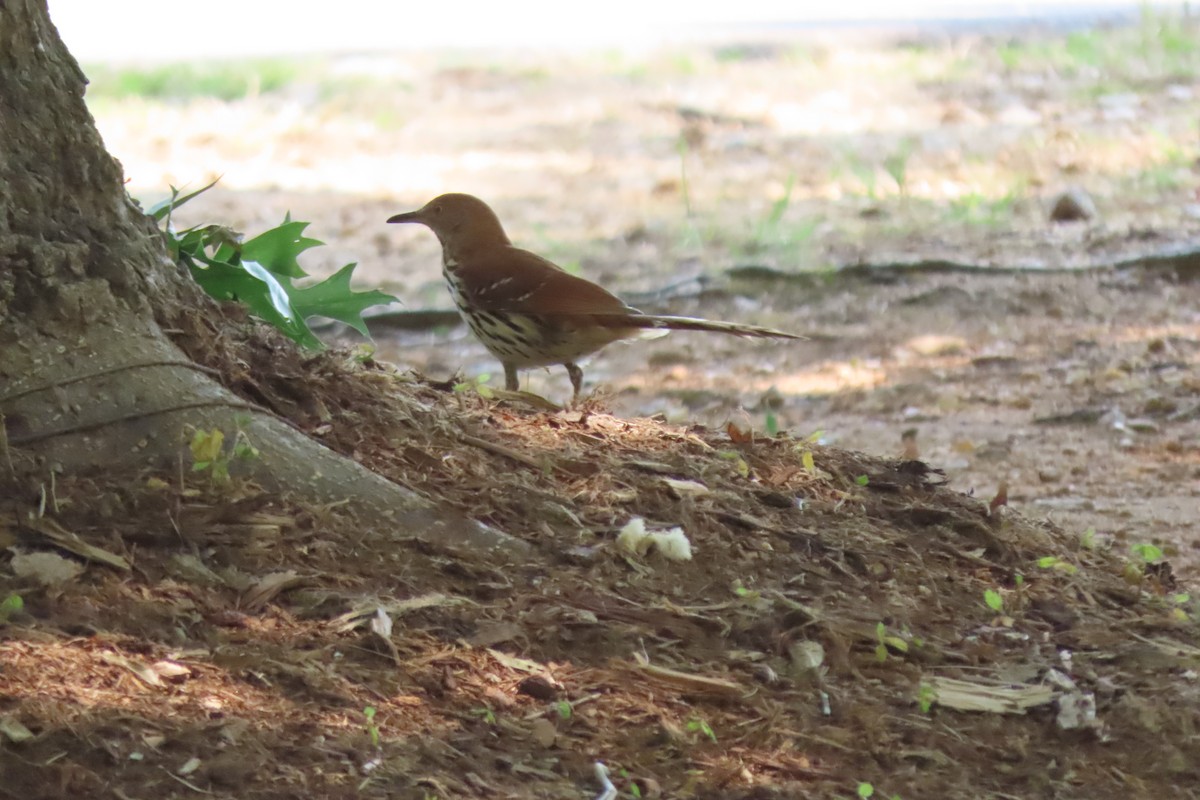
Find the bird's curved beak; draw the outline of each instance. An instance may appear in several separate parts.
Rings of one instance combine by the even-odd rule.
[[[422,223],[423,221],[420,214],[420,210],[394,215],[387,220],[388,223]]]

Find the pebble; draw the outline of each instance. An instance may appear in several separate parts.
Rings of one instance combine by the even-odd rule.
[[[1076,187],[1072,187],[1059,194],[1054,200],[1050,213],[1050,221],[1057,222],[1084,221],[1094,219],[1098,212],[1092,197],[1083,189]]]

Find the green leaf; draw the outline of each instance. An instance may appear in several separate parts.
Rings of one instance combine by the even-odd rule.
[[[11,593],[0,603],[0,622],[6,621],[11,615],[23,609],[24,606],[23,599],[19,594]]]
[[[1096,549],[1096,531],[1094,527],[1090,527],[1081,534],[1080,544],[1083,548],[1091,550]]]
[[[256,261],[275,274],[295,278],[305,277],[307,273],[298,265],[297,256],[306,250],[324,243],[315,239],[305,237],[301,234],[310,223],[297,221],[291,221],[289,217],[279,226],[268,230],[243,244],[241,248],[242,261]]]
[[[236,300],[247,306],[252,314],[274,326],[290,338],[309,349],[322,349],[323,345],[311,332],[293,309],[286,289],[275,276],[255,262],[244,262],[240,265],[232,265],[201,256],[194,259],[203,263],[188,262],[192,276],[209,295],[219,300]]]
[[[309,287],[297,288],[287,284],[293,309],[301,320],[314,316],[323,316],[345,323],[364,335],[370,335],[361,315],[364,310],[373,306],[390,304],[398,301],[396,297],[377,290],[356,292],[351,289],[350,283],[356,264],[351,263],[323,281]]]
[[[239,266],[252,277],[257,279],[264,284],[270,304],[279,315],[292,322],[300,317],[293,308],[288,290],[271,271],[267,269],[258,262],[251,260],[243,260]]]
[[[182,205],[213,187],[220,180],[220,176],[203,187],[185,195],[180,195],[179,190],[172,186],[170,197],[151,206],[146,213],[157,222],[169,217],[174,209]]]
[[[866,487],[869,483],[869,476],[865,474],[855,477],[855,483],[859,486]]]
[[[998,591],[991,589],[986,589],[984,595],[985,602],[989,608],[996,612],[1001,612],[1003,609],[1003,599],[1001,595]]]
[[[715,732],[705,720],[697,718],[690,720],[687,724],[687,729],[694,732],[698,731],[702,733],[714,743],[718,741]]]
[[[765,418],[765,429],[768,435],[775,436],[778,432],[778,421],[775,413],[767,410]]]
[[[310,286],[296,287],[292,280],[308,276],[296,261],[300,254],[322,242],[302,235],[309,223],[291,220],[289,214],[280,226],[270,229],[243,244],[237,232],[219,225],[198,226],[179,233],[168,230],[165,236],[167,246],[173,256],[187,267],[198,284],[214,299],[241,302],[257,318],[275,327],[294,341],[309,349],[322,349],[323,345],[308,327],[306,320],[314,315],[341,321],[368,336],[361,314],[366,308],[398,301],[392,296],[376,290],[361,292],[351,291],[350,282],[356,264],[348,264],[331,277]],[[199,192],[180,198],[177,190],[173,190],[172,199],[176,206]]]
[[[1039,558],[1036,562],[1037,566],[1044,569],[1052,569],[1069,574],[1075,574],[1077,570],[1076,566],[1055,556],[1047,556]]]
[[[918,703],[921,713],[928,714],[937,698],[936,690],[930,684],[921,684],[918,693]]]
[[[249,460],[257,459],[260,455],[258,449],[252,445],[245,435],[240,433],[234,443],[233,452],[234,459]]]
[[[215,428],[211,431],[196,430],[189,445],[194,461],[207,463],[218,458],[222,450],[225,436],[221,430]]]
[[[859,798],[863,798],[865,800],[872,797],[874,794],[874,788],[872,784],[868,782],[862,782],[858,784],[856,792]]]
[[[1130,551],[1147,563],[1154,563],[1162,559],[1164,554],[1160,548],[1152,544],[1144,543],[1131,545]]]

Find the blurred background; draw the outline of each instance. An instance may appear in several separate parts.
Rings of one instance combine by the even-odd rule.
[[[321,12],[299,11],[290,3],[217,1],[163,8],[151,2],[51,0],[52,17],[92,81],[87,98],[111,152],[123,162],[133,195],[148,201],[222,175],[220,187],[182,212],[183,221],[221,221],[251,233],[291,212],[331,245],[311,260],[318,272],[359,260],[361,276],[425,303],[437,300],[432,238],[384,227],[381,220],[447,190],[475,192],[496,206],[519,242],[628,290],[654,288],[676,273],[694,275],[748,261],[796,271],[914,255],[1021,263],[1084,263],[1095,256],[1095,242],[1043,248],[1044,205],[1067,186],[1086,189],[1110,231],[1130,226],[1195,228],[1196,73],[1200,54],[1197,26],[1183,5],[1101,2],[935,2],[896,4],[875,0],[830,4],[765,0],[728,4],[614,2],[585,15],[562,3],[382,4],[350,0]]]
[[[220,187],[182,212],[183,221],[221,221],[251,233],[291,212],[331,245],[312,259],[319,272],[359,260],[361,276],[425,303],[441,299],[423,291],[434,243],[414,231],[388,230],[381,220],[446,190],[469,191],[494,204],[518,241],[564,263],[629,289],[654,288],[676,273],[697,274],[749,261],[793,271],[912,256],[1017,263],[1084,263],[1095,257],[1096,242],[1057,241],[1045,252],[1045,205],[1067,186],[1086,189],[1111,233],[1132,226],[1195,229],[1196,74],[1200,66],[1199,30],[1183,4],[1100,2],[925,2],[898,4],[874,0],[832,4],[762,0],[730,4],[613,2],[586,14],[562,2],[385,4],[348,0],[316,13],[271,0],[172,5],[127,1],[51,0],[52,17],[92,81],[87,98],[111,152],[123,162],[133,195],[148,201],[222,175]]]

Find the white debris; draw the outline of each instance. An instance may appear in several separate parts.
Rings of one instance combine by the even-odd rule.
[[[646,531],[644,518],[634,517],[623,527],[616,540],[619,548],[633,554],[644,556],[652,549],[656,549],[666,558],[677,561],[686,561],[692,559],[692,551],[690,542],[681,527],[674,527],[665,531]]]

